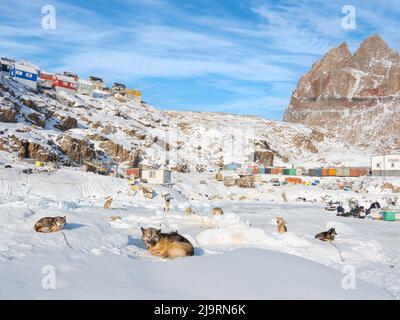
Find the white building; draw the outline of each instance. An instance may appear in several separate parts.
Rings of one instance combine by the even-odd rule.
[[[400,155],[377,155],[371,157],[371,165],[372,175],[377,176],[400,176]]]
[[[86,95],[90,95],[92,92],[94,88],[94,87],[91,81],[86,80],[82,79],[79,79],[77,82],[78,87],[77,92],[78,90],[78,93]]]
[[[151,184],[155,184],[159,185],[166,184],[170,184],[171,182],[171,172],[170,170],[158,169],[142,169],[141,172],[141,179]]]

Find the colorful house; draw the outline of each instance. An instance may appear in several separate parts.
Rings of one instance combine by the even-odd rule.
[[[94,88],[92,82],[87,80],[79,79],[77,82],[78,87],[77,88],[78,93],[86,95],[90,95],[92,92]]]
[[[126,92],[126,96],[129,98],[134,100],[135,102],[140,103],[141,101],[141,91],[133,89],[127,89]]]
[[[115,93],[125,93],[127,88],[126,87],[124,84],[116,83],[117,82],[113,83],[111,90],[112,91]]]
[[[54,75],[50,73],[48,73],[44,71],[40,71],[38,83],[39,86],[43,88],[52,88],[53,86],[53,79]]]
[[[26,65],[21,63],[16,63],[11,67],[10,72],[10,76],[16,81],[20,83],[25,86],[35,90],[37,89],[37,83],[38,79],[39,71],[38,69],[30,65]]]
[[[78,85],[77,84],[76,80],[72,77],[65,76],[63,75],[57,74],[53,76],[53,85],[56,90],[56,92],[76,93]]]
[[[92,76],[90,76],[89,79],[90,82],[92,83],[94,91],[95,90],[103,90],[104,88],[104,83],[103,79],[98,77]]]

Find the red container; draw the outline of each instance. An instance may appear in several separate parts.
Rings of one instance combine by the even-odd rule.
[[[253,167],[252,173],[255,174],[259,174],[259,168],[257,167]]]
[[[329,176],[329,169],[325,168],[323,168],[322,171],[322,176]]]

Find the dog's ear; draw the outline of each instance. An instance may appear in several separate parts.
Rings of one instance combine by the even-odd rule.
[[[161,229],[157,229],[157,234],[160,234],[161,233]]]
[[[145,233],[146,229],[145,229],[142,227],[141,226],[141,230],[143,234]]]

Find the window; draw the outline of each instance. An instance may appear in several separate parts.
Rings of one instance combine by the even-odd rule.
[[[393,163],[391,163],[391,167],[394,168],[395,166],[395,164]]]
[[[17,70],[16,73],[16,75],[22,76],[23,74],[21,71]]]
[[[34,76],[30,73],[26,73],[26,77],[28,78],[32,78]]]
[[[380,167],[380,163],[377,163],[376,166],[378,169]]]
[[[151,178],[155,178],[156,176],[156,171],[150,171],[149,177]]]

